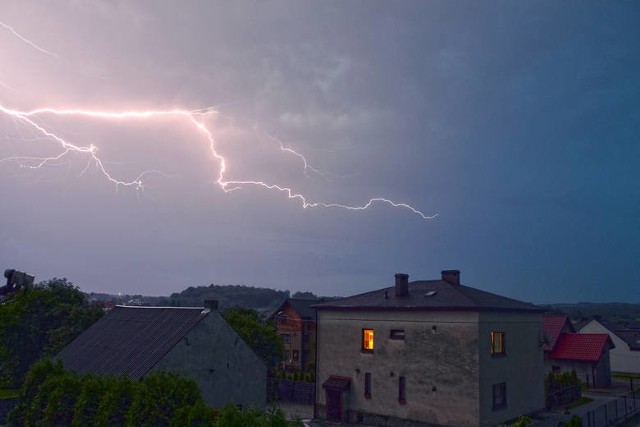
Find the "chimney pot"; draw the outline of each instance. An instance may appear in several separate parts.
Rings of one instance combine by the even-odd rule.
[[[460,285],[460,271],[458,270],[443,270],[441,273],[442,277],[442,281],[454,285]]]
[[[395,297],[405,297],[409,296],[408,281],[409,275],[402,273],[396,273],[395,276]]]
[[[213,310],[218,310],[219,304],[218,300],[208,299],[204,301],[204,308],[207,308]]]

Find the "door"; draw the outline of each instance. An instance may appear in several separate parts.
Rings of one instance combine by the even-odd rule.
[[[327,419],[331,421],[342,421],[342,414],[341,391],[333,389],[325,389]]]

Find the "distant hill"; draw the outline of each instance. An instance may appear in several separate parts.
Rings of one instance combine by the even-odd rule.
[[[290,291],[280,291],[272,289],[255,287],[234,285],[218,285],[212,284],[208,286],[190,287],[179,293],[174,293],[169,297],[166,305],[173,306],[203,306],[204,300],[211,299],[218,300],[220,308],[236,306],[251,308],[263,313],[274,310],[283,300],[290,297]]]
[[[600,319],[622,326],[628,323],[636,322],[640,320],[640,304],[620,303],[590,303],[582,302],[574,304],[541,304],[540,306],[546,308],[553,313],[567,315],[572,321],[577,321],[595,318]]]

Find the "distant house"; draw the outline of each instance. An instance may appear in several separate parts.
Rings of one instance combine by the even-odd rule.
[[[640,329],[624,328],[618,328],[602,323],[594,319],[581,327],[580,333],[593,333],[608,334],[615,346],[610,352],[610,360],[611,370],[615,372],[630,373],[640,373]]]
[[[315,416],[320,419],[390,426],[435,425],[460,427],[498,424],[544,407],[544,373],[541,335],[543,308],[462,285],[458,270],[445,270],[440,280],[408,281],[407,274],[396,274],[394,286],[316,305],[318,337]]]
[[[318,303],[318,299],[302,299],[288,298],[282,302],[269,318],[276,326],[278,332],[283,339],[285,347],[285,351],[283,357],[283,362],[286,369],[301,371],[312,369],[315,364],[316,332],[315,309],[311,306]]]
[[[117,306],[62,350],[57,357],[62,360],[65,370],[105,374],[126,375],[134,379],[140,379],[150,372],[159,371],[175,372],[193,378],[196,382],[206,403],[214,408],[230,403],[246,406],[263,407],[266,402],[266,387],[267,369],[264,363],[224,320],[217,310],[217,301],[208,301],[205,308],[142,307]]]
[[[555,373],[568,372],[575,370],[580,380],[589,387],[607,388],[611,386],[610,350],[616,347],[607,334],[585,334],[576,332],[570,320],[565,316],[544,316],[543,328],[545,339],[544,349],[545,353],[545,371]]]

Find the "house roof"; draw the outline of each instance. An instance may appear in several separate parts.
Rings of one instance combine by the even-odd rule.
[[[315,308],[311,307],[320,301],[317,299],[309,299],[287,298],[277,307],[269,317],[270,319],[282,310],[287,303],[292,307],[295,312],[299,314],[302,318],[306,318],[311,319],[315,318]]]
[[[532,304],[523,302],[462,285],[451,284],[442,280],[411,281],[408,285],[409,296],[395,297],[395,286],[388,287],[349,297],[316,304],[315,308],[319,310],[389,310],[416,311],[449,310],[488,311],[516,311],[543,312],[543,309]]]
[[[564,316],[543,316],[543,332],[546,338],[548,339],[543,346],[543,351],[551,351],[555,346],[560,335],[566,327],[571,332],[576,332],[568,317]]]
[[[117,306],[104,316],[61,351],[57,357],[62,360],[65,369],[80,372],[90,372],[102,374],[126,375],[134,379],[140,379],[201,320],[208,315],[209,310],[201,308],[143,307]]]
[[[561,333],[554,348],[548,357],[551,359],[557,359],[581,361],[597,362],[600,358],[606,349],[608,344],[610,349],[615,347],[608,334],[590,334],[568,333]]]
[[[613,331],[613,332],[629,345],[630,350],[635,351],[640,351],[640,330],[634,329],[617,329]]]

